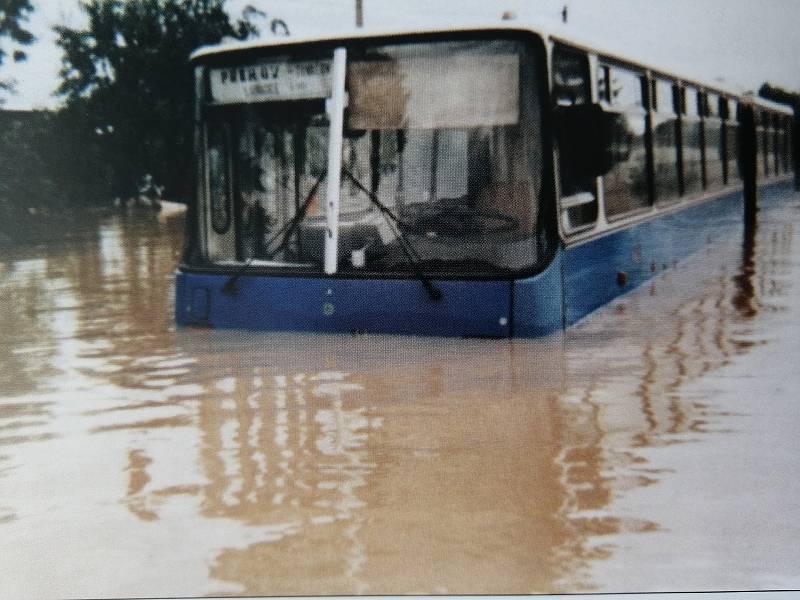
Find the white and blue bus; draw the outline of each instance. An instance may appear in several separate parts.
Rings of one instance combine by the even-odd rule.
[[[597,46],[515,20],[456,30],[367,32],[340,38],[259,41],[200,48],[193,56],[196,81],[196,202],[188,212],[188,242],[177,276],[176,315],[178,324],[228,328],[491,337],[542,336],[563,329],[708,243],[709,236],[740,226],[763,186],[791,186],[796,158],[791,110],[694,81],[604,51]]]

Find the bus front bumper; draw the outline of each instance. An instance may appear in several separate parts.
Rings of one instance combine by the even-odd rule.
[[[179,270],[177,274],[176,295],[176,320],[179,325],[259,330],[358,333],[483,337],[509,337],[513,331],[512,296],[514,283],[510,281],[433,281],[434,285],[442,292],[441,300],[432,299],[418,279],[301,278],[253,275],[243,276],[236,281],[233,290],[225,289],[231,275],[196,273]]]

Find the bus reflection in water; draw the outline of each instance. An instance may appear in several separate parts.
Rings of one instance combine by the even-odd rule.
[[[700,248],[711,234],[741,230],[747,186],[789,185],[794,167],[791,111],[780,106],[688,80],[543,29],[516,23],[448,33],[361,34],[357,37],[225,45],[200,49],[194,55],[197,102],[197,202],[188,220],[189,242],[177,278],[176,318],[179,324],[229,328],[495,337],[536,337],[563,329]]]
[[[667,476],[645,457],[644,448],[697,441],[697,436],[720,433],[708,424],[724,409],[685,388],[750,349],[741,326],[752,319],[760,304],[777,300],[768,281],[781,279],[781,257],[789,256],[790,229],[776,227],[757,250],[753,238],[738,257],[738,239],[724,239],[700,260],[688,261],[682,274],[651,282],[661,293],[637,295],[624,303],[626,313],[610,312],[570,330],[565,353],[559,335],[533,340],[498,341],[276,334],[242,336],[236,332],[183,331],[178,336],[180,354],[196,360],[184,380],[204,382],[193,397],[180,401],[192,418],[145,446],[131,445],[127,507],[141,520],[170,519],[167,502],[185,502],[206,519],[241,524],[250,532],[240,543],[216,548],[209,567],[211,578],[236,584],[240,593],[377,593],[437,585],[447,590],[566,591],[588,587],[579,577],[586,564],[610,555],[598,542],[610,535],[658,531],[660,524],[608,509],[620,491],[653,484]],[[162,476],[184,462],[182,486]],[[186,440],[181,463],[174,453],[176,438]],[[639,326],[619,327],[624,318]]]

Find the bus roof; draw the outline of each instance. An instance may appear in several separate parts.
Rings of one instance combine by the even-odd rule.
[[[487,30],[533,31],[546,37],[548,32],[538,28],[529,27],[518,20],[506,20],[500,19],[492,22],[481,19],[463,20],[460,24],[428,22],[426,25],[420,26],[361,28],[343,29],[329,35],[304,35],[226,42],[216,45],[200,47],[191,56],[192,60],[231,51],[250,50],[265,47],[299,45],[315,42],[334,42],[338,40],[362,39],[376,37],[387,37],[420,34],[451,33]]]
[[[561,42],[616,61],[630,64],[723,95],[735,98],[739,101],[789,115],[793,114],[793,110],[784,104],[776,103],[724,84],[703,82],[699,79],[682,76],[678,66],[658,65],[641,61],[625,52],[622,41],[617,47],[593,33],[583,31],[557,20],[544,17],[540,14],[533,16],[515,11],[503,12],[499,11],[496,19],[468,17],[462,18],[455,24],[452,17],[446,21],[426,20],[424,25],[409,24],[392,27],[367,27],[337,30],[329,35],[302,35],[228,42],[199,48],[190,55],[193,61],[238,51],[255,50],[261,48],[292,46],[318,42],[333,42],[337,40],[366,39],[376,37],[406,36],[415,34],[460,33],[490,30],[515,32],[531,32],[541,35],[543,39]]]

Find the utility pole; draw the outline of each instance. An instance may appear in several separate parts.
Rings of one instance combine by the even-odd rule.
[[[363,27],[363,0],[355,0],[356,25],[358,28]]]

